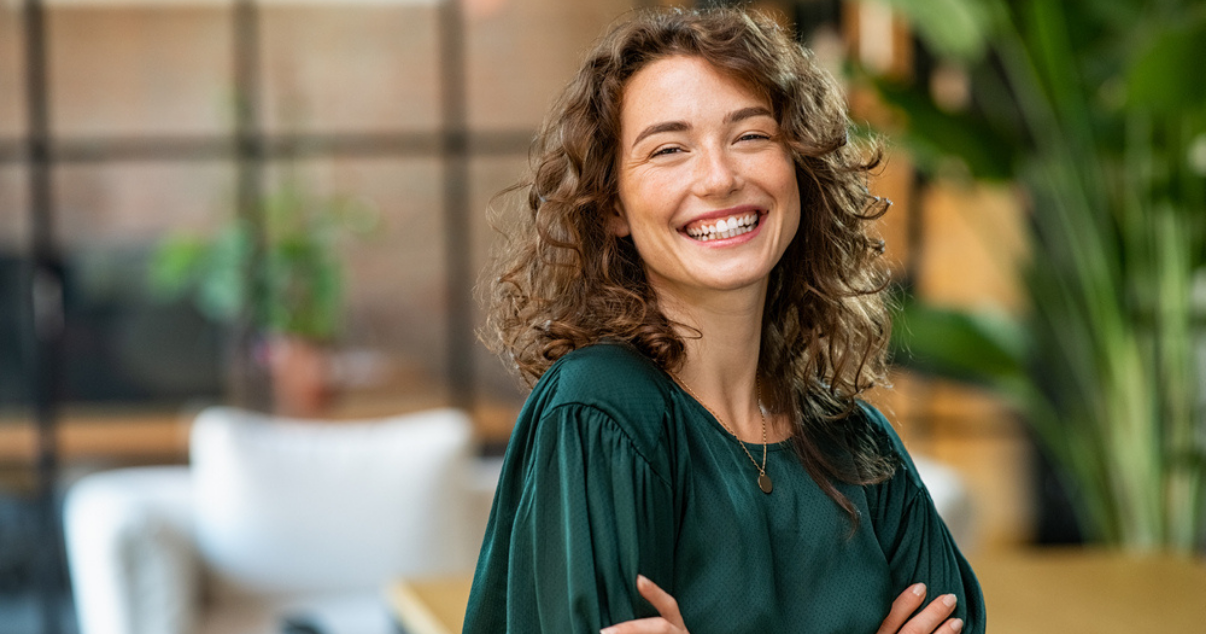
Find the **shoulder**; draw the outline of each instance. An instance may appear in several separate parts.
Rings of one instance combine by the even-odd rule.
[[[915,463],[898,432],[881,411],[872,405],[863,401],[857,401],[858,409],[864,424],[880,454],[895,463],[895,469],[892,477],[884,484],[894,484],[914,493],[925,489]]]
[[[546,413],[556,410],[594,410],[609,419],[641,449],[651,449],[659,443],[665,431],[666,415],[672,405],[670,378],[650,360],[631,346],[617,343],[602,343],[573,351],[560,359],[540,378],[531,398],[540,400],[540,409]]]
[[[870,434],[878,440],[881,448],[886,451],[897,454],[903,457],[908,457],[902,440],[893,426],[878,408],[859,399],[856,403],[856,411],[851,415],[858,418]]]
[[[650,360],[632,347],[623,344],[603,343],[576,350],[566,355],[555,363],[541,380],[554,381],[558,402],[575,403],[597,407],[622,415],[643,413],[650,405],[666,405],[670,392],[669,377]]]

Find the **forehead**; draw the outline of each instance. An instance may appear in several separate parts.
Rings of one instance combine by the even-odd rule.
[[[770,109],[769,100],[749,82],[741,80],[699,56],[674,55],[653,61],[634,74],[626,83],[621,102],[621,136],[629,141],[639,130],[630,129],[637,125],[680,120],[704,119],[727,114],[734,110],[752,106],[762,106]]]

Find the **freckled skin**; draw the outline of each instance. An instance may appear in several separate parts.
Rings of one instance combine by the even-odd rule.
[[[769,103],[699,57],[673,56],[649,64],[630,79],[622,100],[619,169],[619,205],[612,228],[619,236],[631,235],[655,291],[685,299],[765,286],[770,272],[788,246],[799,225],[800,203],[794,167],[781,137]],[[756,210],[760,215],[756,230],[728,240],[700,241],[688,236],[683,228],[721,210],[735,210],[738,216]],[[714,225],[722,217],[712,217],[706,224]]]

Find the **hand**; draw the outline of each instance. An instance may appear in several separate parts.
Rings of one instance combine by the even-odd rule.
[[[963,624],[961,619],[948,619],[956,606],[957,598],[952,594],[943,595],[934,600],[923,610],[911,619],[907,618],[924,602],[926,588],[924,584],[918,583],[906,589],[894,602],[889,613],[877,631],[878,634],[954,634],[961,631]]]
[[[650,580],[642,575],[637,576],[637,588],[640,594],[656,608],[661,616],[632,620],[614,625],[603,629],[600,634],[689,634],[680,614],[676,600]]]

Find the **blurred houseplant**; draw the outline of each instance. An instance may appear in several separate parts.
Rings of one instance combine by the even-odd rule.
[[[935,176],[953,172],[1019,183],[1029,216],[1031,257],[1024,274],[1030,312],[1022,322],[907,302],[895,333],[901,358],[926,370],[992,387],[1017,404],[1069,485],[1082,527],[1091,539],[1136,550],[1191,551],[1203,534],[1206,482],[1206,354],[1206,117],[1206,7],[1190,1],[1089,0],[884,0],[909,21],[941,72],[967,78],[971,104],[961,109],[945,108],[928,86],[873,79],[883,99],[898,108],[907,121],[904,139],[921,166]]]
[[[151,287],[161,298],[176,299],[186,296],[210,319],[233,326],[240,319],[248,319],[258,339],[256,359],[268,368],[272,384],[272,406],[278,413],[302,416],[319,414],[333,397],[328,353],[339,332],[343,302],[342,269],[338,249],[342,236],[371,230],[374,216],[366,206],[342,197],[320,198],[309,195],[292,180],[263,198],[256,208],[263,241],[257,251],[256,236],[261,234],[247,218],[235,217],[212,237],[178,234],[164,238],[154,254],[149,273]]]

